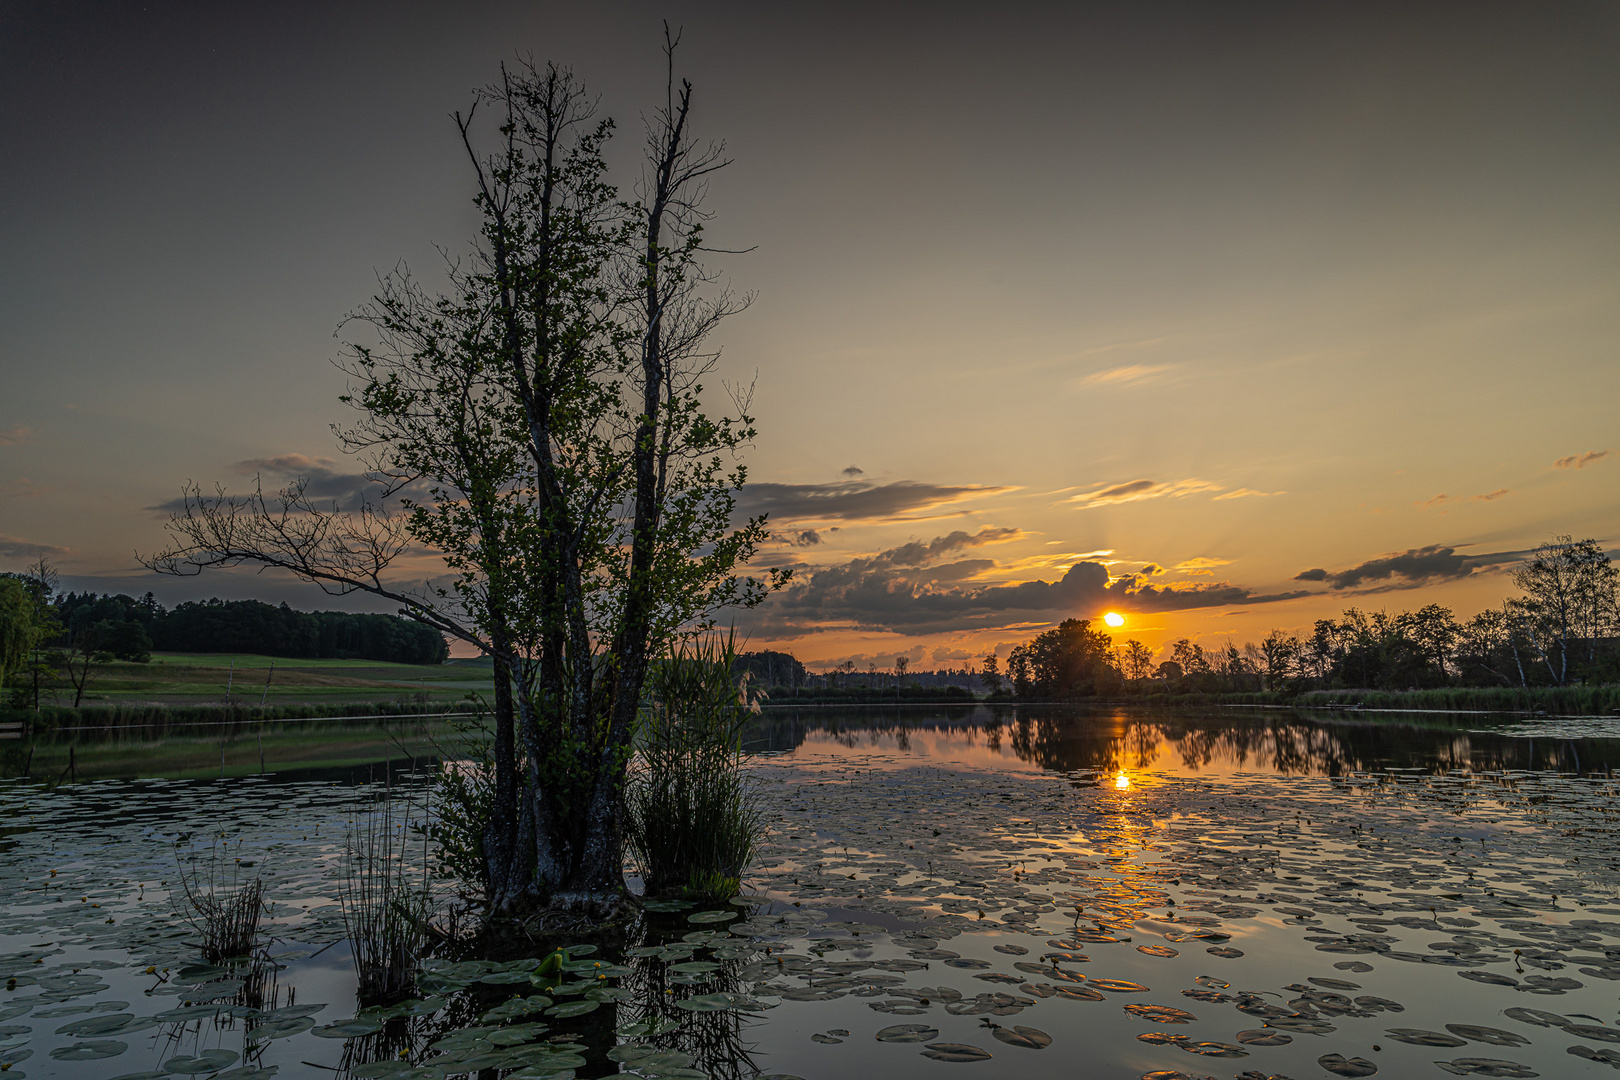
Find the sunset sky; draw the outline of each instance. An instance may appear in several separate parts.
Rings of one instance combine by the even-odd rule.
[[[213,573],[184,582],[145,574],[132,557],[164,543],[162,510],[183,484],[314,477],[316,491],[342,497],[360,485],[327,426],[345,418],[335,328],[400,260],[426,272],[476,228],[467,164],[449,116],[518,52],[571,64],[621,125],[624,158],[660,88],[660,20],[684,27],[678,67],[695,83],[698,134],[723,139],[735,161],[710,187],[718,246],[756,249],[721,265],[756,302],[718,331],[727,379],[757,382],[747,507],[769,512],[778,536],[761,561],[798,567],[790,590],[739,620],[754,646],[786,647],[810,664],[959,666],[1072,616],[1127,615],[1117,639],[1243,641],[1355,607],[1401,609],[1438,601],[1465,617],[1510,595],[1513,560],[1557,532],[1620,543],[1620,5],[1609,3],[1237,4],[97,4],[20,2],[0,6],[0,476],[0,570],[49,555],[72,588],[156,594],[165,603],[214,595],[377,610],[268,575]]]

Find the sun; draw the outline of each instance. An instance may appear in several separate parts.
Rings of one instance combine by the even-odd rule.
[[[1108,612],[1103,616],[1103,620],[1107,626],[1114,628],[1118,628],[1123,626],[1125,622],[1124,616],[1116,612]]]

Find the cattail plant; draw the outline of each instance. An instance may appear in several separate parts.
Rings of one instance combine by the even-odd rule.
[[[627,788],[626,840],[640,867],[648,895],[679,893],[701,899],[725,899],[737,893],[743,868],[748,864],[764,828],[762,817],[746,771],[741,732],[757,710],[760,694],[750,691],[749,676],[734,676],[735,640],[716,636],[679,644],[648,673],[648,696]]]
[[[406,829],[406,814],[398,812],[391,796],[382,802],[380,809],[354,820],[349,829],[338,886],[341,911],[358,977],[358,997],[363,1005],[392,1004],[414,993],[416,965],[425,954],[433,935],[430,923],[436,906],[427,874],[426,838],[419,867],[412,868],[409,857],[412,838]]]
[[[241,858],[230,856],[228,843],[217,839],[211,844],[206,858],[200,858],[193,852],[189,858],[178,858],[182,903],[177,903],[180,914],[200,936],[203,955],[211,963],[251,955],[256,944],[260,920],[264,911],[263,884],[256,870],[250,876],[244,871]]]

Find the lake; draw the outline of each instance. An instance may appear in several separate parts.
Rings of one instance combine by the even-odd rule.
[[[164,744],[82,747],[96,779],[56,786],[17,777],[0,783],[0,1059],[7,1076],[493,1076],[800,1077],[981,1075],[1051,1077],[1608,1076],[1620,1063],[1620,868],[1613,769],[1620,752],[1601,722],[1246,710],[839,708],[766,710],[749,737],[772,832],[734,905],[712,911],[661,903],[619,946],[570,949],[560,977],[531,974],[561,939],[491,957],[444,956],[427,962],[422,997],[387,1010],[359,1010],[335,892],[347,825],[391,797],[415,819],[429,812],[430,737],[367,727],[269,734],[262,776],[253,736],[220,741],[227,761],[209,778],[198,739],[176,743],[177,777],[163,775]],[[196,854],[263,878],[271,963],[249,969],[202,966],[169,890]],[[61,744],[35,748],[56,780]],[[13,745],[2,758],[14,776],[24,755]]]

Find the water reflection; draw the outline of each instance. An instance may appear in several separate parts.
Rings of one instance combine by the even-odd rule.
[[[842,709],[835,711],[784,708],[767,712],[750,730],[750,748],[758,752],[801,754],[880,749],[893,752],[898,764],[910,758],[941,758],[1000,769],[1018,763],[1053,771],[1091,770],[1116,774],[1151,771],[1219,775],[1249,772],[1301,776],[1337,776],[1384,769],[1418,769],[1430,772],[1527,770],[1575,773],[1606,773],[1620,762],[1620,738],[1543,738],[1484,730],[1480,716],[1431,714],[1388,714],[1372,719],[1328,711],[1214,709],[1176,712],[1125,707],[996,707],[980,706],[927,710]]]

